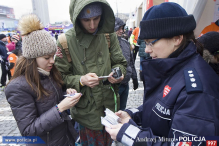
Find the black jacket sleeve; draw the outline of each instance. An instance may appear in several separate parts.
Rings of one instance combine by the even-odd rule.
[[[9,68],[9,70],[13,68],[15,64],[13,63],[9,63],[8,70]]]

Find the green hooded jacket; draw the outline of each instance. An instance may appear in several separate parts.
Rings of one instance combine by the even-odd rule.
[[[115,104],[114,93],[110,87],[112,86],[116,94],[117,109],[119,109],[119,105],[118,84],[107,85],[103,85],[102,81],[100,81],[99,85],[92,88],[85,86],[81,87],[79,82],[82,75],[86,75],[88,73],[95,73],[99,76],[105,76],[110,74],[112,68],[119,67],[125,76],[126,70],[126,59],[123,57],[117,37],[116,33],[114,33],[115,18],[112,10],[108,3],[104,0],[71,0],[70,5],[70,17],[74,27],[65,33],[67,40],[69,51],[72,61],[70,64],[68,61],[64,49],[61,49],[63,58],[56,56],[55,63],[62,75],[63,80],[67,88],[73,88],[84,95],[80,99],[78,103],[71,109],[71,114],[72,118],[82,125],[90,129],[95,130],[101,130],[104,128],[101,124],[101,116],[105,116],[104,112],[105,108],[109,108],[110,110],[115,111]],[[100,2],[102,5],[103,11],[99,25],[98,31],[95,35],[86,33],[83,31],[77,18],[80,12],[84,7],[93,2]],[[108,43],[104,35],[106,33],[110,33],[110,48],[108,47]],[[59,48],[62,48],[61,44],[57,42]]]

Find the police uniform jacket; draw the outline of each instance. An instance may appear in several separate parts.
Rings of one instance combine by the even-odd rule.
[[[132,118],[129,122],[124,124],[117,135],[117,140],[122,142],[127,145],[133,145],[138,143],[141,141],[148,145],[168,145],[172,144],[176,145],[179,144],[179,137],[184,136],[218,136],[219,134],[219,78],[213,70],[202,58],[196,51],[196,47],[193,43],[189,43],[185,49],[175,58],[158,59],[142,61],[143,71],[145,83],[144,98],[144,104],[138,108],[126,110]],[[175,141],[171,140],[175,137]],[[152,139],[145,139],[147,138],[154,138]],[[157,140],[154,144],[153,141]],[[147,70],[143,69],[147,68]]]

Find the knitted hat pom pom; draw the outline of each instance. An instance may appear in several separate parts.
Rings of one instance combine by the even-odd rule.
[[[44,27],[43,24],[42,24],[37,16],[33,14],[31,14],[29,15],[23,16],[20,20],[18,25],[18,29],[21,33],[22,36],[26,35],[32,32],[37,30],[41,30],[45,28]]]
[[[22,53],[23,57],[28,58],[35,58],[51,54],[56,52],[57,48],[56,44],[54,40],[50,34],[44,29],[43,25],[37,15],[31,14],[23,16],[19,21],[18,28],[18,29],[23,37],[22,40]]]

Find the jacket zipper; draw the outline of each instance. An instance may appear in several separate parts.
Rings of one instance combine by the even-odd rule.
[[[47,132],[47,145],[49,146],[49,132]]]
[[[51,83],[57,94],[58,100],[56,99],[57,104],[58,103],[60,98],[59,97],[58,91],[57,90],[55,86],[52,82],[50,76],[49,79]],[[54,103],[54,105],[55,105],[55,104]]]

